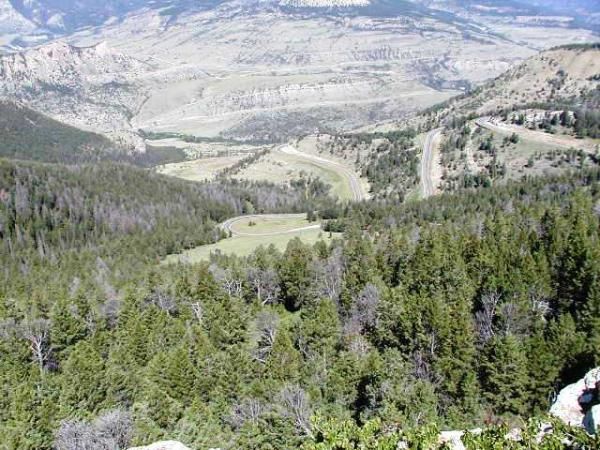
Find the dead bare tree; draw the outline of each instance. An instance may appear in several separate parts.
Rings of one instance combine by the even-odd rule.
[[[512,334],[512,335],[521,336],[527,335],[531,325],[531,321],[532,317],[531,312],[524,304],[516,301],[510,301],[503,304],[500,309],[500,315],[503,331],[505,335]]]
[[[238,403],[234,404],[228,417],[227,418],[227,422],[237,430],[247,423],[257,424],[260,417],[269,409],[260,400],[252,398],[247,398]]]
[[[200,323],[202,323],[204,315],[203,310],[203,308],[200,302],[195,302],[190,305],[195,318]]]
[[[132,437],[133,429],[133,422],[130,412],[120,409],[114,409],[103,414],[93,422],[93,426],[97,433],[107,442],[114,442],[119,450],[127,447]]]
[[[371,347],[368,341],[364,336],[360,335],[353,335],[348,338],[348,348],[350,352],[361,358],[366,356],[370,350]]]
[[[271,268],[263,269],[251,267],[247,272],[247,277],[250,284],[258,299],[263,305],[275,303],[279,299],[280,287],[278,276],[276,271]]]
[[[377,326],[378,316],[378,307],[380,299],[379,289],[375,285],[368,283],[363,289],[355,300],[352,310],[357,317],[363,329]]]
[[[497,292],[492,292],[483,295],[481,300],[482,308],[476,313],[475,320],[480,342],[483,344],[487,343],[495,334],[494,325],[495,320],[498,313],[498,308],[501,298],[500,294]]]
[[[105,412],[93,422],[71,420],[63,421],[60,426],[55,435],[54,447],[58,450],[121,450],[127,448],[130,442],[132,435],[133,425],[131,416],[128,412],[118,409]]]
[[[69,420],[61,423],[60,427],[56,433],[54,444],[56,450],[119,450],[115,448],[106,447],[104,443],[95,432],[91,424],[74,420]]]
[[[355,335],[362,334],[369,328],[377,326],[378,316],[379,294],[377,287],[372,284],[367,284],[359,294],[353,301],[352,306],[348,315],[344,321],[344,334],[348,337]]]
[[[543,320],[546,320],[546,318],[552,311],[549,300],[540,292],[534,288],[529,291],[528,295],[532,312],[534,315]]]
[[[41,375],[44,373],[45,365],[49,358],[51,353],[50,342],[50,322],[46,319],[34,319],[32,320],[26,320],[21,323],[19,327],[19,335],[28,342],[32,357],[32,360],[38,364]]]
[[[318,261],[315,262],[315,272],[317,279],[317,286],[319,286],[319,294],[324,296],[333,301],[338,301],[341,290],[343,278],[343,253],[341,248],[337,247],[332,252],[332,253],[324,262]]]
[[[298,385],[287,385],[280,391],[279,398],[283,416],[292,419],[297,430],[301,433],[312,438],[313,435],[310,421],[311,411],[308,394]]]
[[[177,304],[173,296],[166,292],[163,288],[157,287],[150,293],[145,300],[154,305],[171,316],[172,315],[177,312]]]
[[[220,267],[215,264],[212,264],[209,269],[216,281],[221,284],[222,288],[228,293],[229,297],[237,297],[241,299],[243,290],[243,284],[241,278],[234,274],[232,270],[228,268],[224,269]]]
[[[275,342],[277,332],[279,325],[279,317],[277,314],[265,311],[258,314],[256,320],[256,337],[257,347],[254,353],[255,358],[260,362],[264,363],[271,351]]]

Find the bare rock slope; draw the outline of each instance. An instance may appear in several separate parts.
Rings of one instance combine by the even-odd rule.
[[[131,128],[128,120],[139,108],[145,97],[144,91],[138,80],[141,75],[151,70],[151,65],[111,49],[104,43],[88,47],[76,47],[63,42],[56,42],[19,53],[5,55],[0,58],[0,98],[17,100],[60,121],[89,130],[104,132],[118,139],[130,138],[132,145],[139,147],[139,140],[132,139]]]
[[[160,441],[162,442],[157,442],[147,446],[131,448],[128,450],[191,450],[183,444],[177,441]]]
[[[484,85],[473,94],[465,98],[452,101],[449,105],[452,110],[461,112],[474,111],[480,114],[487,114],[498,109],[534,103],[569,101],[574,98],[584,99],[594,93],[599,85],[600,65],[600,45],[585,45],[583,46],[565,46],[551,49],[534,56],[515,66],[496,79]]]

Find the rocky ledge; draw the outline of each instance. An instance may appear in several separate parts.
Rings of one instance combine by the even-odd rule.
[[[564,422],[572,426],[584,427],[588,433],[594,434],[600,426],[600,366],[588,372],[585,377],[573,384],[566,386],[559,394],[556,400],[550,410],[550,414],[560,419]]]

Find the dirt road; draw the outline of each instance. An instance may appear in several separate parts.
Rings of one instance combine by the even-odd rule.
[[[574,137],[562,135],[554,135],[541,131],[531,130],[527,128],[520,126],[498,122],[489,117],[482,117],[474,121],[480,127],[498,133],[515,133],[522,138],[527,140],[541,142],[545,144],[567,149],[572,148],[581,149],[592,152],[595,151],[595,144],[592,142],[578,139]]]
[[[437,128],[427,133],[423,147],[420,178],[421,178],[422,192],[423,198],[426,198],[435,195],[437,191],[436,182],[433,180],[437,180],[439,169],[436,161],[437,157],[439,141],[441,136],[442,128]]]

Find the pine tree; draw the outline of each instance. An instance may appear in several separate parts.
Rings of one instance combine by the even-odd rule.
[[[340,328],[340,322],[335,304],[329,299],[322,299],[316,303],[316,305],[309,308],[305,308],[302,312],[302,319],[299,332],[301,343],[307,353],[316,353],[333,355],[337,346],[340,342],[341,337]]]
[[[300,353],[293,346],[289,333],[284,329],[280,329],[277,333],[274,343],[265,365],[265,373],[272,378],[281,382],[293,382],[299,379],[302,360]]]
[[[88,311],[74,311],[75,305],[67,299],[61,298],[56,301],[53,306],[50,313],[51,325],[50,333],[52,341],[52,349],[60,358],[64,351],[69,349],[80,340],[86,337],[87,331],[85,322],[81,318],[81,314],[86,314]]]
[[[592,283],[586,303],[581,313],[581,328],[587,333],[587,344],[590,352],[593,365],[596,366],[600,365],[600,278],[597,274]]]
[[[314,278],[311,261],[312,261],[312,250],[300,241],[299,237],[289,242],[278,269],[285,306],[290,311],[296,311],[307,301],[312,299],[312,285]]]
[[[61,383],[60,406],[66,415],[82,416],[96,412],[102,408],[106,395],[106,387],[104,373],[104,361],[96,349],[89,342],[82,341],[74,346],[62,370]]]
[[[501,337],[496,337],[490,342],[486,358],[483,364],[484,377],[483,382],[486,398],[498,413],[508,413],[520,415],[525,413],[528,397],[527,387],[529,384],[526,355],[519,340],[513,334]]]

